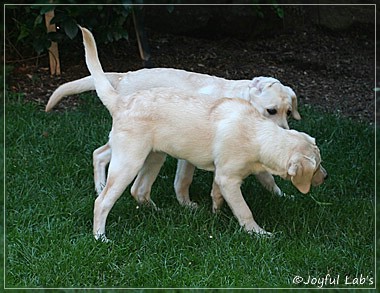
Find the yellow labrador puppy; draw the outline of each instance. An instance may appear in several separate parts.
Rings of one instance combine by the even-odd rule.
[[[99,62],[94,38],[87,29],[81,27],[86,53],[86,63],[95,83],[98,96],[109,111],[113,119],[113,124],[109,142],[112,152],[107,181],[105,187],[95,201],[93,231],[95,238],[106,241],[105,230],[107,216],[116,201],[153,154],[165,153],[177,158],[181,158],[202,169],[215,172],[213,195],[215,210],[219,205],[219,195],[225,199],[242,227],[248,231],[263,234],[269,234],[256,223],[251,212],[242,195],[240,188],[243,179],[251,173],[268,172],[291,180],[297,189],[303,193],[309,192],[311,185],[322,184],[327,174],[321,165],[320,153],[313,138],[304,133],[283,129],[270,120],[261,115],[249,102],[239,99],[194,96],[186,91],[170,88],[157,88],[141,91],[128,95],[121,94],[114,88],[106,77]]]
[[[144,69],[133,72],[123,73],[106,73],[106,77],[117,91],[126,95],[141,90],[159,87],[173,87],[189,91],[194,95],[205,94],[220,97],[241,98],[251,102],[263,115],[268,117],[282,127],[289,129],[287,118],[291,115],[297,120],[301,119],[297,107],[297,99],[295,93],[290,87],[282,85],[279,80],[269,77],[257,77],[252,80],[229,80],[213,76],[169,68],[157,68],[155,69]],[[151,158],[151,165],[140,172],[132,187],[131,192],[135,197],[145,198],[149,201],[151,187],[156,178],[165,157],[157,156]],[[192,181],[195,167],[185,160],[179,160],[174,185],[178,202],[183,205],[196,206],[190,199],[189,192],[189,187]],[[95,89],[94,79],[89,76],[84,78],[61,85],[51,96],[46,107],[46,111],[50,111],[64,96],[75,94]],[[111,156],[111,150],[109,144],[105,144],[94,151],[93,156],[95,189],[99,195],[106,182],[106,167],[109,163]],[[282,191],[276,184],[273,177],[267,172],[256,174],[257,178],[266,189],[275,194],[282,195]]]

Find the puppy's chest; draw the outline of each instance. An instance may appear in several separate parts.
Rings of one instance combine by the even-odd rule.
[[[271,174],[283,176],[284,175],[281,171],[273,169],[267,166],[260,162],[256,161],[247,161],[245,164],[241,164],[240,174],[243,179],[251,174],[256,174],[264,172],[267,172]]]
[[[264,172],[268,171],[267,170],[267,169],[262,163],[257,161],[256,159],[252,160],[252,158],[248,159],[247,157],[247,159],[244,163],[244,161],[241,162],[240,167],[240,174],[243,179],[251,174],[256,174]]]

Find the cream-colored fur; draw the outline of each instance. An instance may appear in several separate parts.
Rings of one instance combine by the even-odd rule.
[[[287,119],[290,114],[296,119],[301,119],[297,109],[297,99],[295,93],[290,87],[282,85],[279,80],[269,77],[257,77],[252,80],[229,80],[213,76],[169,68],[157,68],[153,69],[144,69],[133,72],[121,73],[105,73],[107,78],[115,89],[120,93],[127,95],[140,90],[158,87],[173,87],[189,91],[194,95],[203,94],[204,99],[210,96],[218,97],[241,98],[251,102],[263,115],[268,117],[283,128],[289,128]],[[183,205],[196,206],[190,199],[189,190],[195,167],[185,160],[178,160],[177,170],[174,185],[178,202]],[[46,111],[50,111],[64,96],[75,94],[95,89],[93,77],[90,76],[61,85],[51,96],[46,107]],[[111,157],[111,148],[107,143],[94,151],[93,156],[95,189],[99,195],[105,184],[106,176],[106,169]],[[152,162],[152,168],[147,168],[140,172],[132,187],[131,192],[136,197],[143,198],[150,203],[150,189],[159,172],[159,162]],[[268,191],[282,196],[282,192],[276,184],[274,178],[266,171],[255,176]]]
[[[163,153],[183,159],[204,170],[214,171],[213,196],[215,211],[219,208],[221,197],[225,199],[242,227],[251,232],[267,234],[255,221],[252,214],[239,189],[243,179],[251,173],[269,172],[291,180],[295,187],[303,193],[309,192],[310,186],[321,184],[327,174],[320,164],[321,160],[319,151],[314,139],[304,133],[283,129],[259,113],[249,102],[239,99],[195,96],[188,92],[172,88],[157,88],[141,91],[128,95],[122,94],[112,86],[104,74],[98,59],[95,41],[91,33],[82,27],[86,56],[86,63],[95,82],[97,94],[109,111],[113,119],[113,124],[109,142],[112,152],[108,175],[105,187],[95,201],[93,233],[96,239],[106,240],[105,231],[106,220],[109,212],[118,198],[141,170],[145,168],[153,156],[164,157]]]

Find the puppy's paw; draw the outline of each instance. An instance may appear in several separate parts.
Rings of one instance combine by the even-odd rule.
[[[196,209],[198,208],[198,204],[194,202],[190,201],[183,201],[179,203],[181,204],[179,205],[192,209]]]
[[[108,239],[105,234],[94,234],[94,237],[96,241],[99,241],[105,243],[109,243],[112,241]]]
[[[221,210],[221,207],[219,207],[213,206],[212,209],[213,214],[220,214]]]
[[[189,201],[191,202],[186,203],[185,206],[192,209],[197,209],[199,207],[197,203],[195,202]]]
[[[272,193],[280,197],[282,197],[284,194],[278,186],[277,185],[273,188],[272,192],[274,192]]]
[[[138,202],[138,206],[137,204],[136,209],[145,208],[143,209],[148,208],[152,209],[156,211],[160,211],[161,209],[155,204],[153,200],[149,199],[147,200],[143,200],[145,201]]]
[[[267,238],[272,237],[275,235],[270,232],[263,230],[259,232],[258,231],[257,236],[262,237],[269,237]]]
[[[272,233],[265,230],[260,227],[259,228],[248,230],[246,231],[250,234],[261,237],[272,237],[273,235]]]

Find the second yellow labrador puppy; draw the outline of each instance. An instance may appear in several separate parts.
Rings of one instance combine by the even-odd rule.
[[[205,94],[201,96],[205,98],[209,96],[219,97],[240,98],[250,102],[265,116],[269,118],[283,128],[289,128],[287,118],[292,115],[297,121],[301,118],[297,109],[297,98],[293,90],[276,79],[271,77],[256,77],[251,80],[230,80],[214,76],[170,68],[156,68],[152,69],[144,69],[123,73],[105,73],[107,78],[116,90],[121,94],[128,95],[140,90],[162,87],[171,87],[189,91],[192,95]],[[150,193],[151,187],[159,172],[161,164],[165,157],[156,156],[151,159],[151,165],[140,172],[131,189],[133,195],[150,201]],[[196,206],[190,199],[189,192],[189,187],[192,181],[195,167],[185,160],[178,160],[177,170],[174,185],[177,198],[181,205]],[[50,98],[46,107],[46,111],[50,111],[64,96],[75,94],[95,89],[95,84],[93,78],[90,76],[66,83],[56,89]],[[105,185],[106,179],[106,168],[111,158],[111,149],[108,143],[94,150],[93,157],[95,189],[99,195]],[[282,195],[282,191],[276,184],[274,178],[267,172],[256,174],[257,178],[266,189],[275,194]]]
[[[116,201],[151,157],[165,153],[188,161],[199,168],[215,172],[213,196],[215,210],[219,205],[219,195],[225,199],[240,224],[247,231],[262,234],[269,234],[256,223],[251,212],[242,195],[240,188],[243,179],[250,174],[265,171],[291,180],[295,187],[303,193],[309,192],[310,186],[322,184],[327,174],[322,167],[320,153],[314,139],[307,134],[282,128],[263,116],[249,102],[239,99],[210,97],[204,99],[181,90],[168,88],[158,88],[141,91],[125,96],[118,93],[106,77],[99,62],[94,38],[87,29],[81,27],[86,53],[86,63],[95,82],[97,94],[112,116],[113,122],[109,140],[112,153],[106,185],[95,201],[93,231],[95,238],[106,241],[105,230],[107,216]]]

